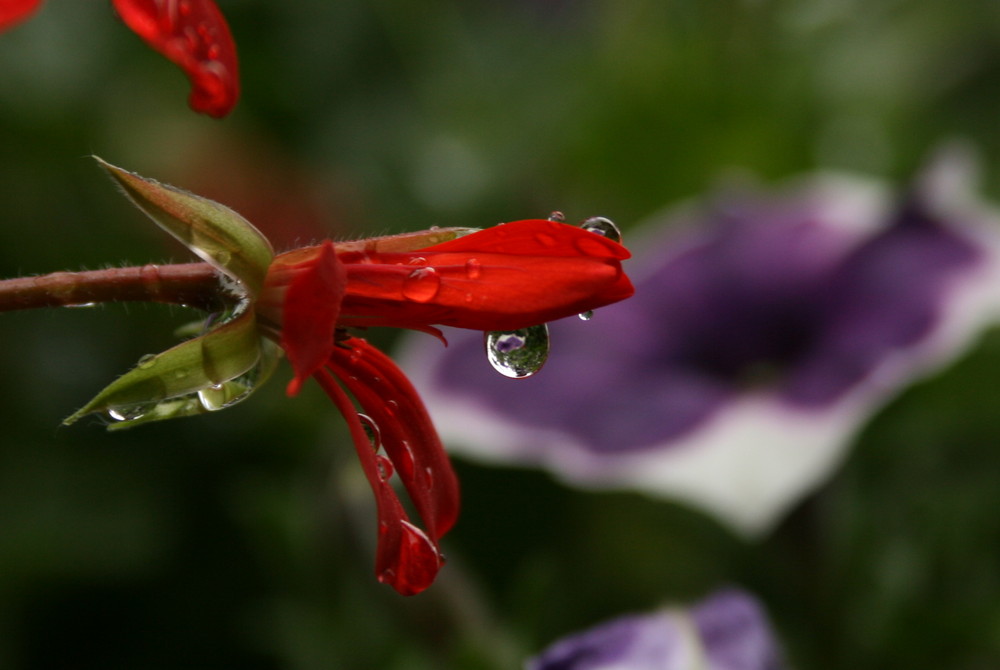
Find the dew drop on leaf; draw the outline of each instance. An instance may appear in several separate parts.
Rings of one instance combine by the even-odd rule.
[[[495,370],[507,377],[517,379],[531,376],[541,369],[549,353],[549,336],[547,324],[539,325],[512,331],[494,331],[485,333],[484,340],[488,360]]]

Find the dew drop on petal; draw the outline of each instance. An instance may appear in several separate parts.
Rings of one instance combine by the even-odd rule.
[[[378,451],[382,447],[381,434],[381,430],[375,421],[369,416],[362,413],[358,413],[358,417],[372,445],[374,451]]]
[[[513,331],[494,331],[485,333],[484,340],[488,360],[495,370],[507,377],[516,379],[530,376],[540,370],[548,356],[550,346],[548,328],[546,324],[539,325]]]
[[[411,446],[409,442],[403,441],[397,464],[401,476],[407,480],[412,479],[415,469],[415,457]]]
[[[380,454],[376,454],[376,464],[380,478],[384,481],[386,481],[392,477],[394,470],[392,463],[388,458]]]
[[[479,279],[482,273],[482,269],[480,261],[474,258],[471,258],[466,261],[465,266],[466,275],[468,279],[473,280]]]
[[[432,267],[422,267],[412,271],[403,281],[402,293],[405,298],[416,302],[428,302],[436,296],[440,288],[441,281],[440,277]]]
[[[544,247],[551,248],[557,246],[558,242],[556,238],[552,235],[545,233],[539,233],[535,235],[535,239],[540,245]]]
[[[581,223],[581,228],[620,243],[622,240],[622,235],[617,225],[609,219],[602,217],[591,217]]]
[[[550,221],[558,222],[560,223],[565,222],[565,216],[563,212],[557,210],[552,212],[551,212],[547,218]]]
[[[433,581],[444,561],[435,545],[423,531],[407,521],[400,521],[401,539],[397,560],[394,566],[385,568],[377,577],[380,582],[389,584],[403,595],[413,595],[427,588]]]

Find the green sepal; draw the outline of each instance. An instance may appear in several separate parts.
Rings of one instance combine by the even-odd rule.
[[[99,163],[121,187],[129,199],[157,224],[187,246],[195,254],[244,286],[249,296],[255,296],[259,293],[274,254],[269,242],[252,224],[228,207],[169,185],[159,183],[112,165],[95,156]]]
[[[108,426],[109,432],[127,429],[143,424],[158,421],[199,415],[228,408],[245,400],[270,378],[277,366],[282,351],[277,345],[269,340],[263,340],[261,344],[261,357],[257,366],[241,376],[216,386],[209,387],[189,395],[162,401],[149,406],[138,406],[133,408],[133,418],[120,418]],[[129,413],[124,413],[121,417],[127,417]]]
[[[86,405],[64,421],[65,426],[88,414],[98,412],[112,413],[122,420],[146,415],[163,401],[174,399],[234,380],[255,367],[261,359],[262,348],[254,311],[248,310],[233,319],[215,328],[204,335],[182,343],[160,354],[143,358],[137,366],[110,384]]]

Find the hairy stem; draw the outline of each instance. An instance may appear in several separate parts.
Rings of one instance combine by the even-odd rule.
[[[154,302],[183,305],[211,312],[219,310],[234,302],[220,287],[219,274],[207,262],[170,265],[150,265],[79,272],[58,272],[40,276],[0,280],[0,311],[6,311],[59,306],[75,306],[106,302],[131,301]]]

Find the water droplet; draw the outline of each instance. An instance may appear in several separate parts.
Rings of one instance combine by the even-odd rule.
[[[110,408],[107,412],[109,418],[115,421],[129,421],[141,418],[156,407],[156,403],[144,403],[126,406],[121,406]]]
[[[479,279],[482,273],[482,269],[480,261],[474,258],[469,258],[465,264],[466,274],[469,280],[474,280]]]
[[[583,312],[578,315],[581,320],[588,321],[592,319],[594,314],[594,310],[588,310]]]
[[[404,297],[415,302],[428,302],[436,296],[440,288],[441,281],[440,277],[432,267],[422,267],[412,271],[403,282],[402,291]]]
[[[209,411],[217,411],[223,409],[227,404],[226,400],[225,385],[219,384],[217,385],[202,389],[197,392],[198,399],[202,406]]]
[[[407,262],[407,264],[412,265],[426,266],[427,262],[427,258],[417,256],[410,258]]]
[[[81,303],[63,305],[66,307],[71,308],[87,308],[92,307],[97,304],[93,302],[85,302],[87,303]]]
[[[381,434],[380,428],[372,418],[365,414],[359,413],[358,417],[372,445],[373,450],[377,451],[382,447]]]
[[[392,463],[388,458],[380,454],[376,454],[376,465],[378,469],[379,475],[382,480],[386,481],[392,477],[394,471]]]
[[[137,363],[137,367],[141,369],[149,369],[153,367],[156,363],[156,355],[152,354],[146,354],[141,357]]]
[[[557,210],[552,212],[551,212],[547,218],[547,220],[561,223],[565,222],[565,216],[563,212]]]
[[[488,360],[497,371],[510,378],[523,378],[533,375],[542,367],[549,353],[549,338],[547,325],[540,325],[513,331],[497,331],[484,333],[484,341]]]
[[[397,459],[397,464],[401,477],[409,480],[413,478],[415,469],[415,457],[411,446],[409,442],[403,441],[401,450]]]
[[[216,411],[228,408],[241,402],[250,396],[258,384],[261,372],[258,366],[235,378],[219,384],[202,389],[197,392],[197,398],[203,408],[209,411]]]
[[[391,399],[386,401],[385,408],[386,412],[391,416],[395,416],[399,409],[399,405],[397,401]]]
[[[617,225],[609,219],[602,217],[591,217],[581,223],[581,228],[620,243],[622,240],[622,235]]]
[[[432,468],[428,466],[424,468],[422,485],[425,490],[431,490],[434,486],[435,480],[434,473]]]

